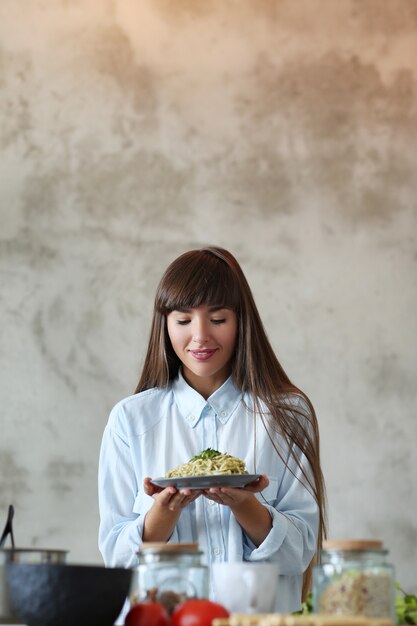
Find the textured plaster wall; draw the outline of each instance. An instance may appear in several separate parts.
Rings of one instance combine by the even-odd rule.
[[[403,585],[416,592],[417,546],[416,397],[417,47],[417,0],[348,0],[0,0],[0,195],[1,349],[0,511],[4,519],[10,502],[16,507],[16,539],[20,545],[68,548],[72,562],[100,562],[96,539],[98,522],[96,478],[100,440],[111,406],[134,390],[148,334],[154,289],[165,266],[182,251],[207,243],[225,245],[238,257],[251,283],[271,340],[288,375],[312,397],[321,425],[323,464],[329,495],[330,537],[380,537],[386,544]]]

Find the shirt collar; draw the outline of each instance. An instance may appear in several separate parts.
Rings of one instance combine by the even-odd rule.
[[[225,424],[235,411],[240,403],[243,394],[235,385],[231,376],[224,382],[222,386],[213,393],[207,400],[202,396],[186,382],[180,369],[177,377],[173,382],[172,386],[176,403],[182,415],[189,425],[193,427],[197,424],[205,407],[208,405],[212,408],[217,418],[221,423]]]

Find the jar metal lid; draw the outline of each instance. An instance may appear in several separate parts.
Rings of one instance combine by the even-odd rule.
[[[325,550],[351,550],[356,551],[379,550],[383,548],[383,542],[379,540],[370,540],[350,539],[348,540],[327,540],[323,542],[322,548]]]
[[[54,554],[61,555],[68,554],[68,550],[60,549],[38,548],[0,548],[0,553],[13,554],[48,554],[46,555]]]

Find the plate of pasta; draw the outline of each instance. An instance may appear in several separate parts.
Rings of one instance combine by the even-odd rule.
[[[230,487],[241,488],[261,477],[259,474],[249,474],[246,469],[244,461],[237,457],[208,448],[192,458],[187,462],[167,472],[164,477],[151,480],[154,484],[161,487],[174,486],[178,489],[184,488],[195,489],[205,489],[215,487]]]

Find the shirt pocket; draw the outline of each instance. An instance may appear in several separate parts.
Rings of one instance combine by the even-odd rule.
[[[145,515],[149,511],[152,506],[154,502],[153,498],[144,493],[145,492],[138,492],[133,505],[133,513],[140,515]]]
[[[268,476],[269,480],[269,485],[261,492],[256,495],[259,501],[263,504],[267,504],[271,506],[275,507],[278,501],[278,497],[279,481],[278,477],[274,477]]]

